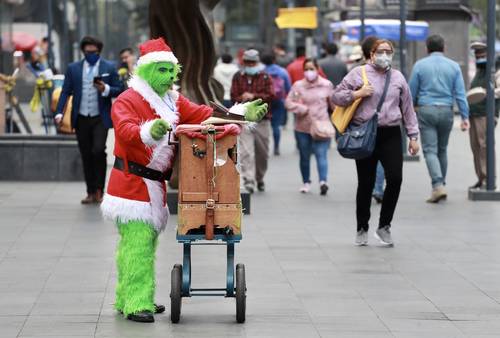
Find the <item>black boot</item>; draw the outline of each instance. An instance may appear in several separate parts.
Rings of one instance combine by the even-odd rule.
[[[165,312],[165,306],[160,304],[154,304],[155,310],[155,314],[159,314]]]
[[[130,314],[127,317],[127,319],[133,321],[137,322],[150,323],[154,322],[154,317],[152,312],[148,311],[141,311],[141,312]]]

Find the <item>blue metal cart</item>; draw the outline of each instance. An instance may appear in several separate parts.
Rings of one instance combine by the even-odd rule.
[[[246,292],[245,269],[244,264],[237,264],[235,267],[234,256],[235,244],[240,242],[242,236],[220,231],[215,233],[212,241],[205,241],[205,234],[199,234],[177,235],[177,241],[183,245],[183,264],[175,264],[171,272],[171,320],[174,324],[179,322],[183,297],[206,296],[222,296],[236,299],[236,319],[239,324],[245,322],[246,302]],[[226,284],[226,288],[191,288],[192,281],[191,274],[192,269],[191,260],[191,245],[202,245],[206,246],[215,245],[227,245],[227,261]]]

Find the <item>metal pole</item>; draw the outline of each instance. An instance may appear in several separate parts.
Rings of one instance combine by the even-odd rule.
[[[399,42],[400,46],[400,69],[402,73],[405,78],[407,77],[406,68],[406,55],[407,51],[406,40],[406,0],[400,0],[400,38]]]
[[[487,29],[487,70],[486,74],[487,92],[487,103],[486,107],[487,113],[487,191],[495,191],[495,153],[494,116],[495,108],[494,87],[493,83],[494,79],[493,74],[495,70],[495,0],[488,0]]]
[[[319,59],[321,56],[322,36],[322,32],[321,15],[321,0],[317,0],[316,2],[317,10],[317,58]]]
[[[47,25],[48,31],[47,35],[48,49],[48,57],[47,61],[48,61],[49,68],[53,68],[54,66],[54,59],[52,45],[52,33],[51,35],[53,23],[52,10],[52,0],[48,0],[48,16]]]
[[[66,67],[69,63],[69,49],[71,46],[69,42],[68,28],[67,13],[67,0],[63,0],[63,32],[62,37],[63,35],[62,43],[59,44],[62,46],[62,54],[61,71],[64,72]]]
[[[360,0],[360,19],[361,23],[360,28],[360,41],[363,41],[365,37],[365,0]]]
[[[290,52],[295,53],[296,46],[295,41],[295,29],[288,29],[288,40],[287,38],[288,49]],[[287,5],[288,8],[293,8],[295,7],[295,3],[294,0],[288,0]]]

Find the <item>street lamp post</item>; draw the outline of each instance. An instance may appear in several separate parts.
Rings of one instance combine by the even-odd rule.
[[[486,189],[469,189],[469,199],[474,200],[479,200],[500,201],[500,191],[497,191],[495,185],[495,143],[494,126],[495,122],[494,118],[495,108],[494,77],[492,76],[495,70],[495,11],[495,0],[488,0],[487,27],[487,59],[486,72],[487,96],[486,100],[487,122],[486,138],[487,172],[487,185]]]
[[[400,0],[400,38],[399,42],[400,46],[400,69],[402,73],[405,78],[407,77],[406,68],[406,54],[407,50],[406,41],[406,0]]]
[[[52,4],[52,0],[48,0],[48,9],[47,26],[47,30],[48,56],[47,60],[48,62],[49,68],[53,68],[54,66],[54,58],[52,44],[52,30],[53,24],[52,9],[53,11]]]
[[[493,79],[492,75],[495,71],[495,11],[496,3],[495,5],[495,0],[488,0],[487,29],[487,70],[486,74],[487,92],[487,103],[486,107],[487,111],[487,190],[491,191],[495,190],[495,152],[494,129],[494,120],[495,104]]]

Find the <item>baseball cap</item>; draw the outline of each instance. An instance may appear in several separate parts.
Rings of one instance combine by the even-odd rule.
[[[250,61],[259,62],[260,60],[258,51],[254,49],[249,49],[245,51],[243,55],[243,61]]]

